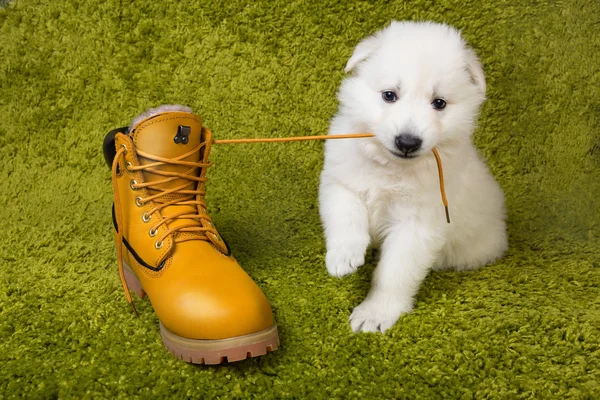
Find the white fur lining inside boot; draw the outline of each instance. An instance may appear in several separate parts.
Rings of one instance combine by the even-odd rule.
[[[191,108],[186,106],[180,105],[174,104],[176,105],[162,105],[158,107],[149,109],[135,118],[133,120],[130,129],[132,128],[140,122],[148,118],[161,113],[177,111],[188,112],[192,113],[193,112]]]

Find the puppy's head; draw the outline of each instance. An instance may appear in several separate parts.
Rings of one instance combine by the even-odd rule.
[[[411,161],[430,151],[433,147],[466,139],[471,135],[479,107],[485,98],[486,83],[481,65],[474,51],[468,48],[457,30],[446,25],[433,23],[393,22],[390,26],[359,43],[346,66],[346,72],[353,71],[353,75],[343,82],[339,95],[342,113],[352,120],[353,125],[362,130],[372,132],[377,136],[375,142],[390,160]]]

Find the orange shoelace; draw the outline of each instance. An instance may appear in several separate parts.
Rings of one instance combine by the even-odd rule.
[[[276,142],[288,142],[301,141],[322,140],[339,139],[362,138],[367,138],[376,136],[372,133],[361,133],[357,134],[342,134],[332,135],[310,136],[293,137],[285,138],[268,138],[246,139],[236,139],[214,140],[212,144],[230,144],[253,143]],[[445,191],[444,177],[443,172],[442,162],[436,147],[432,149],[436,162],[438,171],[440,191],[445,211],[447,223],[450,223],[449,207]]]
[[[139,204],[144,204],[170,194],[185,195],[176,199],[162,203],[143,215],[148,221],[154,213],[166,207],[173,205],[199,205],[202,212],[195,214],[184,212],[166,217],[160,222],[151,228],[151,232],[157,232],[158,228],[169,221],[179,218],[184,219],[204,219],[209,222],[210,228],[202,227],[195,224],[183,225],[168,229],[156,242],[155,247],[160,248],[164,239],[172,233],[179,232],[204,232],[211,231],[216,234],[206,209],[206,204],[202,197],[206,194],[205,190],[189,189],[190,184],[197,186],[196,182],[206,182],[207,178],[193,175],[196,169],[210,167],[212,163],[181,161],[185,158],[201,150],[205,142],[189,152],[173,159],[162,158],[145,153],[138,150],[137,155],[155,162],[135,167],[128,164],[126,168],[130,171],[141,171],[146,170],[153,174],[165,176],[163,180],[144,183],[131,182],[132,189],[148,188],[159,192],[145,198],[138,196],[135,202]],[[122,257],[123,235],[122,215],[117,183],[117,177],[119,173],[119,162],[122,156],[128,151],[122,146],[117,152],[112,165],[112,180],[114,195],[115,215],[117,223],[117,256],[121,281],[126,297],[134,312],[137,315],[124,274],[124,269]],[[359,134],[349,134],[275,138],[237,139],[213,140],[213,144],[265,143],[340,139],[363,138],[374,137],[373,133],[361,133]],[[439,175],[439,183],[442,200],[445,210],[447,223],[450,223],[448,204],[445,191],[442,162],[435,146],[432,150],[436,161]],[[190,166],[189,170],[184,173],[162,171],[156,168],[166,164]],[[158,188],[155,186],[171,182],[178,179],[186,180],[185,184],[169,189]],[[179,238],[174,241],[179,242],[190,239]],[[195,197],[200,194],[200,199]]]
[[[130,185],[133,190],[147,188],[159,192],[144,198],[140,196],[136,197],[136,204],[141,205],[168,195],[177,195],[176,199],[154,204],[159,204],[142,215],[145,222],[149,222],[153,214],[169,206],[199,206],[200,213],[190,213],[186,211],[164,217],[150,229],[150,235],[154,236],[158,231],[159,227],[174,219],[181,219],[204,220],[208,222],[209,227],[200,226],[196,223],[185,224],[170,228],[160,236],[154,245],[159,250],[163,245],[164,239],[174,232],[211,232],[216,236],[218,235],[211,221],[206,209],[206,203],[203,198],[206,193],[205,190],[197,190],[198,182],[205,183],[208,178],[197,176],[196,171],[201,168],[209,168],[213,163],[182,161],[187,157],[200,151],[207,143],[203,142],[199,146],[187,153],[172,159],[159,157],[137,150],[137,155],[154,162],[139,166],[133,166],[127,162],[126,168],[131,172],[144,171],[165,177],[165,179],[143,183],[132,180]],[[117,255],[120,278],[128,302],[137,316],[137,312],[131,298],[125,276],[122,256],[123,234],[122,213],[117,182],[117,178],[120,174],[119,163],[122,157],[128,150],[122,146],[116,153],[112,166],[112,182],[114,194],[114,200],[115,216],[117,224]],[[157,168],[166,164],[175,165],[182,165],[190,167],[185,173],[169,172]],[[186,182],[176,187],[168,189],[164,189],[158,186],[180,179]],[[179,237],[174,240],[175,243],[193,239],[210,240],[204,235],[200,235],[191,238]],[[190,189],[191,185],[195,189]]]

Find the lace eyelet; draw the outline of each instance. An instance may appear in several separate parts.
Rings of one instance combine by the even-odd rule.
[[[157,233],[157,230],[153,230],[152,227],[149,231],[149,235],[150,237],[154,237]]]
[[[126,163],[126,168],[128,172],[133,172],[132,168],[131,170],[132,164],[132,163],[128,161]]]
[[[211,232],[208,233],[213,237],[219,242],[222,240],[219,235],[215,234]]]
[[[124,151],[125,156],[128,152],[127,146],[125,144],[121,144],[121,148],[125,149],[124,150]]]
[[[157,249],[157,250],[162,248],[164,243],[163,241],[159,242],[160,241],[156,241],[155,244],[155,249]]]
[[[123,171],[119,164],[117,164],[116,169],[116,174],[117,176],[121,176],[123,175]]]
[[[151,220],[151,215],[148,215],[145,211],[142,216],[142,218],[143,222],[147,223],[148,222]]]
[[[142,207],[144,204],[142,200],[143,200],[142,197],[138,196],[135,198],[135,202],[138,207]]]
[[[138,190],[141,189],[136,187],[133,185],[137,185],[138,182],[134,179],[133,178],[130,182],[130,188],[133,190]]]

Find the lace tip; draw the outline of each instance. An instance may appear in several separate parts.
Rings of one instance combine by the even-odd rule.
[[[136,317],[139,317],[139,315],[136,309],[134,304],[132,303],[134,302],[131,302],[129,303]]]
[[[445,210],[446,218],[448,224],[450,224],[450,219],[448,206],[444,206]]]

